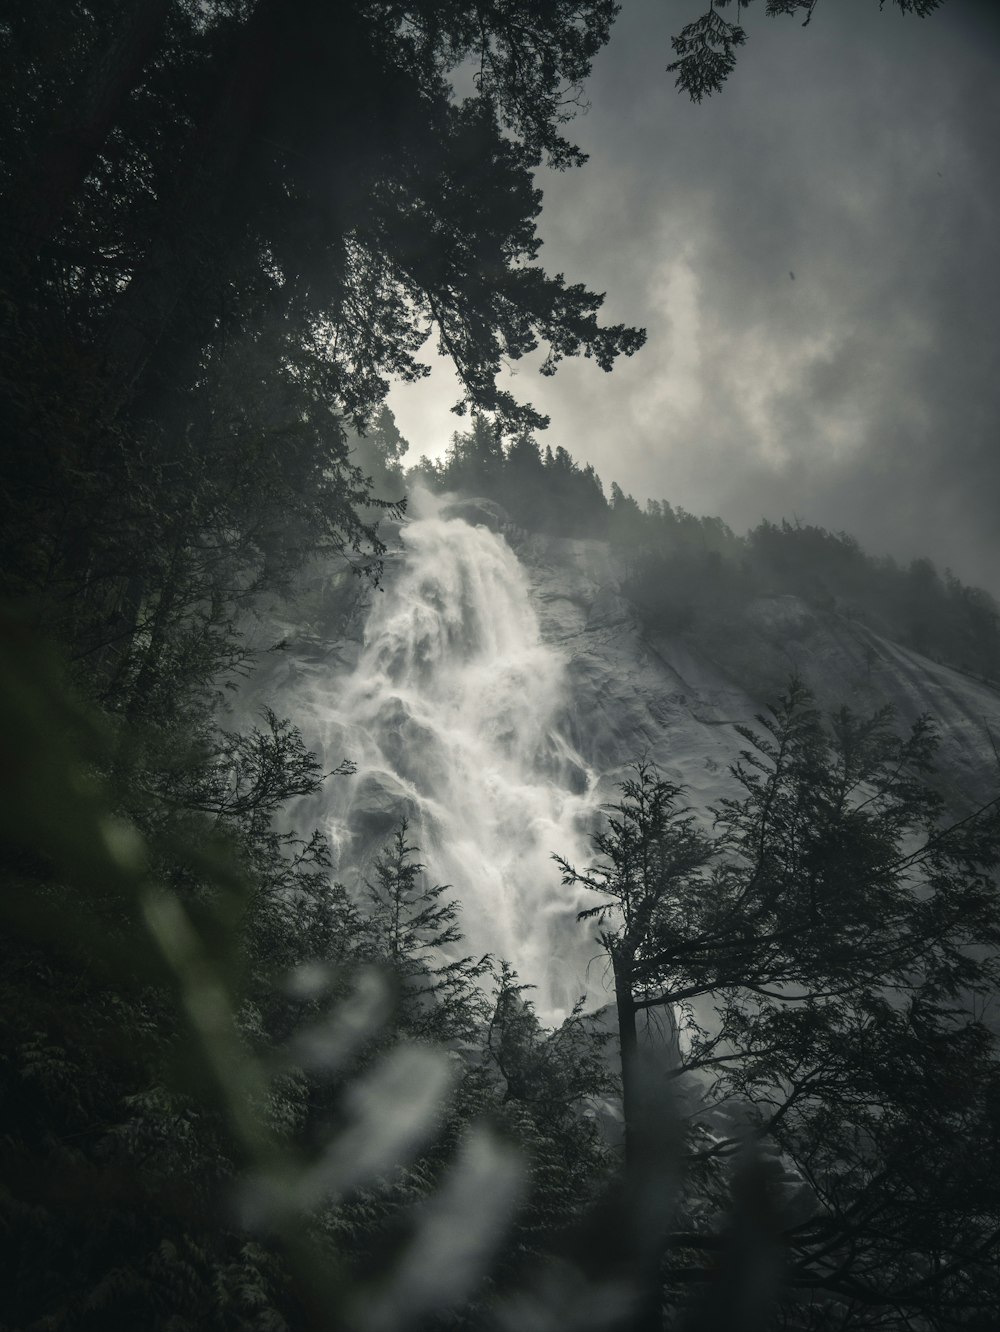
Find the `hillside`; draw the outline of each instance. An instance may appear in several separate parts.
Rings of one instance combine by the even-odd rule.
[[[644,756],[710,821],[709,808],[734,791],[730,769],[746,744],[736,727],[751,725],[797,674],[826,711],[846,705],[863,715],[890,705],[901,732],[928,713],[940,728],[938,788],[954,810],[981,802],[998,784],[992,737],[1000,734],[1000,695],[991,686],[893,641],[842,610],[817,608],[795,594],[759,595],[737,608],[706,603],[694,620],[673,629],[657,624],[633,598],[629,553],[607,540],[528,532],[493,501],[416,494],[410,518],[390,534],[383,589],[375,592],[318,569],[300,605],[276,604],[260,630],[261,640],[286,643],[242,695],[242,708],[268,697],[293,718],[328,770],[350,755],[358,773],[298,811],[297,819],[322,825],[339,851],[338,872],[348,883],[368,866],[399,818],[408,818],[431,875],[459,887],[470,949],[500,953],[539,986],[539,1011],[555,1019],[585,990],[600,1004],[603,983],[586,969],[593,952],[590,931],[573,920],[580,901],[562,891],[551,857],[555,852],[585,860],[587,836],[630,765]]]

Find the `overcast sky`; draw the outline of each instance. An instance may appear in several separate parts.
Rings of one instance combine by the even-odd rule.
[[[737,530],[783,516],[851,532],[871,551],[908,559],[921,553],[1000,593],[1000,0],[950,0],[924,21],[873,0],[819,0],[809,28],[790,18],[767,18],[760,0],[742,18],[749,38],[722,93],[694,107],[672,87],[670,35],[706,8],[707,0],[628,0],[587,86],[590,110],[573,128],[590,161],[575,173],[543,172],[542,263],[607,294],[605,317],[646,327],[646,348],[606,376],[589,361],[566,361],[552,380],[522,362],[511,387],[552,417],[541,442],[560,445],[639,498],[661,497],[696,513],[719,514]],[[440,454],[460,422],[447,411],[458,394],[446,366],[438,361],[430,381],[394,389],[389,401],[415,456]]]

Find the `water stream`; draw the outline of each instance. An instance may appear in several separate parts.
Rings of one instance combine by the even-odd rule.
[[[337,783],[327,829],[344,867],[362,865],[388,837],[401,815],[409,817],[411,837],[434,882],[450,883],[461,906],[466,951],[505,957],[536,990],[532,996],[542,1019],[557,1022],[586,989],[594,1002],[604,1002],[602,962],[587,966],[598,950],[590,929],[575,922],[582,898],[562,885],[553,852],[585,865],[597,806],[596,777],[566,739],[559,724],[565,698],[564,661],[557,648],[542,641],[524,570],[502,535],[452,516],[433,497],[422,495],[401,534],[403,548],[369,610],[358,664],[349,674],[309,685],[310,697],[297,700],[312,716],[309,728],[330,755],[349,754],[358,766],[357,776]]]

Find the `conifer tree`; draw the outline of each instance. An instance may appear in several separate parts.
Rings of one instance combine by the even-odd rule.
[[[843,709],[824,723],[804,686],[796,682],[755,729],[739,727],[747,746],[732,773],[743,794],[722,801],[711,832],[679,803],[682,792],[641,763],[593,843],[600,859],[582,872],[560,860],[566,883],[582,884],[603,899],[581,915],[596,922],[614,974],[621,1048],[627,1155],[634,1154],[644,1086],[637,1016],[662,1012],[678,1033],[667,1077],[677,1111],[687,1117],[688,1191],[676,1231],[664,1239],[663,1273],[669,1289],[706,1279],[706,1261],[721,1241],[713,1220],[726,1206],[725,1165],[748,1138],[772,1155],[771,1220],[789,1286],[784,1315],[795,1323],[817,1299],[823,1319],[849,1315],[853,1326],[905,1326],[908,1318],[942,1329],[979,1316],[997,1293],[993,1271],[1000,1239],[1000,1195],[979,1165],[996,1140],[1000,1062],[982,1014],[998,983],[1000,827],[997,798],[949,825],[931,783],[936,736],[926,719],[900,738],[888,709],[863,718]]]
[[[712,0],[710,9],[687,25],[671,41],[676,58],[666,69],[676,73],[676,86],[697,103],[706,96],[720,91],[736,64],[735,51],[746,43],[747,33],[738,20],[741,12],[751,7],[753,0],[736,0],[737,21],[728,21],[720,11],[729,7],[733,0]],[[802,27],[808,27],[819,0],[767,0],[766,11],[767,16],[804,16]],[[903,13],[926,17],[939,7],[941,0],[893,0],[894,5]],[[879,9],[883,8],[887,0],[879,0]]]
[[[400,1019],[402,1030],[408,1034],[445,1042],[475,1040],[485,1017],[485,1001],[477,982],[491,970],[491,957],[448,956],[461,941],[458,904],[446,896],[451,887],[425,883],[425,866],[415,859],[419,849],[408,841],[408,822],[403,819],[390,843],[375,860],[373,878],[366,881],[369,912],[367,926],[375,959],[382,961],[401,988]]]

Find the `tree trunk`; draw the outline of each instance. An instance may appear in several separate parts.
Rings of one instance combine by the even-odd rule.
[[[118,29],[106,48],[94,59],[80,85],[59,112],[34,165],[29,179],[15,194],[11,227],[14,239],[8,256],[14,270],[28,268],[51,237],[93,166],[97,154],[120,113],[121,106],[138,81],[157,46],[173,0],[132,0],[123,6],[125,12]]]
[[[669,1243],[669,1234],[683,1171],[682,1131],[667,1076],[668,1053],[647,1044],[641,1049],[638,1034],[634,950],[625,939],[611,953],[614,977],[621,1061],[624,1126],[624,1181],[631,1250],[631,1278],[636,1298],[626,1325],[619,1332],[663,1332],[663,1293],[660,1268]]]
[[[106,704],[115,700],[119,683],[125,679],[135,648],[135,640],[143,601],[147,590],[145,573],[137,571],[122,581],[116,603],[108,617],[111,639],[95,652],[95,668],[98,678],[103,680],[101,698]]]
[[[624,1126],[624,1174],[627,1222],[631,1230],[631,1278],[635,1300],[628,1317],[627,1332],[662,1332],[662,1299],[659,1277],[659,1263],[662,1250],[661,1235],[665,1230],[669,1213],[671,1180],[669,1128],[656,1113],[653,1079],[639,1048],[632,971],[634,957],[626,943],[612,954],[620,1048]]]
[[[157,675],[166,641],[166,636],[177,595],[179,578],[178,566],[181,558],[181,547],[178,541],[159,596],[149,632],[149,641],[142,658],[125,711],[126,720],[130,723],[137,721],[145,711],[148,698]]]
[[[638,1120],[640,1100],[636,1014],[632,992],[631,958],[623,951],[613,955],[613,965],[621,1064],[625,1162],[626,1171],[633,1171],[638,1164],[637,1153],[642,1140]]]

